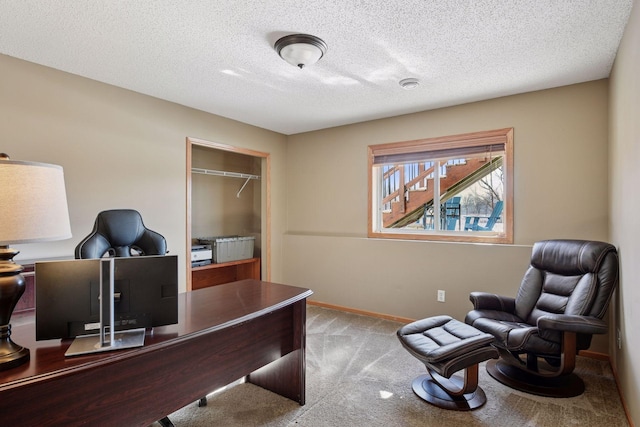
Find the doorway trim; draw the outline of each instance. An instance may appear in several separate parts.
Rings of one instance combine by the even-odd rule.
[[[263,280],[270,281],[271,275],[271,191],[270,183],[271,169],[270,153],[263,152],[200,139],[191,137],[186,137],[186,235],[187,239],[186,244],[187,254],[186,252],[187,291],[192,291],[192,274],[191,261],[192,238],[191,234],[192,216],[192,201],[191,197],[192,185],[192,148],[194,145],[261,158],[262,159],[261,176],[262,193],[264,196],[261,202],[261,232],[263,244],[261,248],[261,269]]]

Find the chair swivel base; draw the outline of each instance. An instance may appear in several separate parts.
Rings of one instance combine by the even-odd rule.
[[[581,395],[585,389],[583,380],[573,373],[566,375],[555,377],[543,377],[529,373],[519,368],[501,360],[489,360],[486,365],[487,372],[495,379],[501,383],[514,389],[541,396],[552,397],[573,397]]]
[[[424,374],[414,379],[412,386],[414,393],[419,397],[429,403],[441,408],[450,410],[467,411],[477,409],[486,403],[486,396],[484,392],[480,387],[476,387],[475,390],[465,394],[455,395],[449,394],[446,389],[441,386],[428,374]],[[464,387],[464,383],[463,379],[457,376],[453,376],[448,380],[460,388]]]

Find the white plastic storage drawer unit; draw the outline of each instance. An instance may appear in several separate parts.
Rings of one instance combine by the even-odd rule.
[[[198,238],[199,244],[206,244],[211,245],[213,252],[213,263],[222,263],[253,258],[255,237],[248,236],[244,237],[240,236],[223,236],[219,237]]]

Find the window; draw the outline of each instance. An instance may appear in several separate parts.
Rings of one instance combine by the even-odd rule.
[[[369,237],[389,238],[501,243],[513,243],[513,128],[369,146]]]

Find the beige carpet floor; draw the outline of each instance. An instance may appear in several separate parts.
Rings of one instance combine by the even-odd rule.
[[[467,412],[450,411],[438,408],[423,401],[414,394],[411,388],[412,379],[426,372],[424,366],[403,349],[395,335],[400,323],[310,306],[307,315],[307,370],[306,405],[302,406],[285,398],[250,384],[239,382],[208,396],[208,406],[200,408],[194,403],[170,415],[171,421],[178,427],[230,426],[307,427],[369,426],[461,426],[577,426],[628,426],[609,364],[602,361],[579,357],[576,371],[586,384],[586,392],[578,397],[563,399],[540,397],[513,390],[497,382],[487,374],[483,364],[480,369],[480,384],[487,396],[487,403],[481,408]]]

